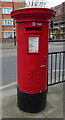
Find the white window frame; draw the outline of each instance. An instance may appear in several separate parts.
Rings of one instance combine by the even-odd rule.
[[[2,19],[2,25],[10,26],[13,25],[13,19]]]
[[[12,0],[0,0],[1,1],[8,2],[12,2]]]
[[[13,9],[11,8],[13,7],[2,7],[2,14],[10,14]],[[8,11],[9,8],[11,10],[9,11]],[[6,10],[6,9],[7,9],[7,10]]]
[[[3,38],[9,38],[10,36],[11,34],[13,39],[14,37],[14,31],[2,31],[3,35]],[[9,36],[8,34],[9,32]]]

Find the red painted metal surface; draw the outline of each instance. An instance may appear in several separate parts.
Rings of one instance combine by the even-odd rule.
[[[15,18],[13,19],[16,19],[16,24],[17,40],[17,58],[18,80],[18,88],[22,91],[30,93],[38,93],[46,90],[47,88],[47,79],[48,57],[48,42],[49,26],[49,19],[50,19],[55,15],[55,11],[51,10],[52,9],[40,8],[26,8],[22,9],[16,10],[11,13],[11,16]],[[34,43],[33,43],[30,44],[34,46],[30,46],[33,48],[33,52],[29,52],[29,38],[33,36]],[[35,47],[39,47],[37,52],[34,51]],[[37,39],[38,37],[38,41],[34,40],[35,39]],[[34,44],[35,44],[37,45],[35,46]]]

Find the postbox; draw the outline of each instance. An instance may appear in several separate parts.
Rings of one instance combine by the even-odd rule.
[[[11,16],[16,20],[16,26],[17,44],[17,74],[18,78],[17,87],[17,95],[18,107],[22,110],[26,112],[38,112],[42,110],[46,107],[47,91],[47,80],[48,62],[48,47],[49,29],[49,23],[50,19],[52,19],[55,14],[55,11],[51,9],[45,8],[22,8],[24,9],[19,9],[11,12]]]

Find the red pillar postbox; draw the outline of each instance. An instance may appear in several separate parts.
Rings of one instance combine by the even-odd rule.
[[[18,100],[18,104],[19,108],[23,110],[23,111],[30,112],[38,112],[44,109],[46,105],[47,87],[47,82],[48,60],[48,44],[49,24],[49,20],[52,19],[55,14],[55,11],[50,9],[44,8],[26,8],[22,9],[19,9],[11,12],[11,16],[16,20],[16,24],[17,40],[17,58],[18,76],[18,85],[17,83],[18,89],[18,94],[17,96]]]

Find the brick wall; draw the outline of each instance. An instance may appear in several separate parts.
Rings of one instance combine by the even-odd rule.
[[[13,26],[2,26],[2,31],[6,31],[4,30],[9,31],[13,31]]]
[[[14,5],[14,9],[16,9],[24,7],[25,4],[22,2],[15,2]]]
[[[12,7],[12,3],[10,2],[2,2],[2,7]]]

